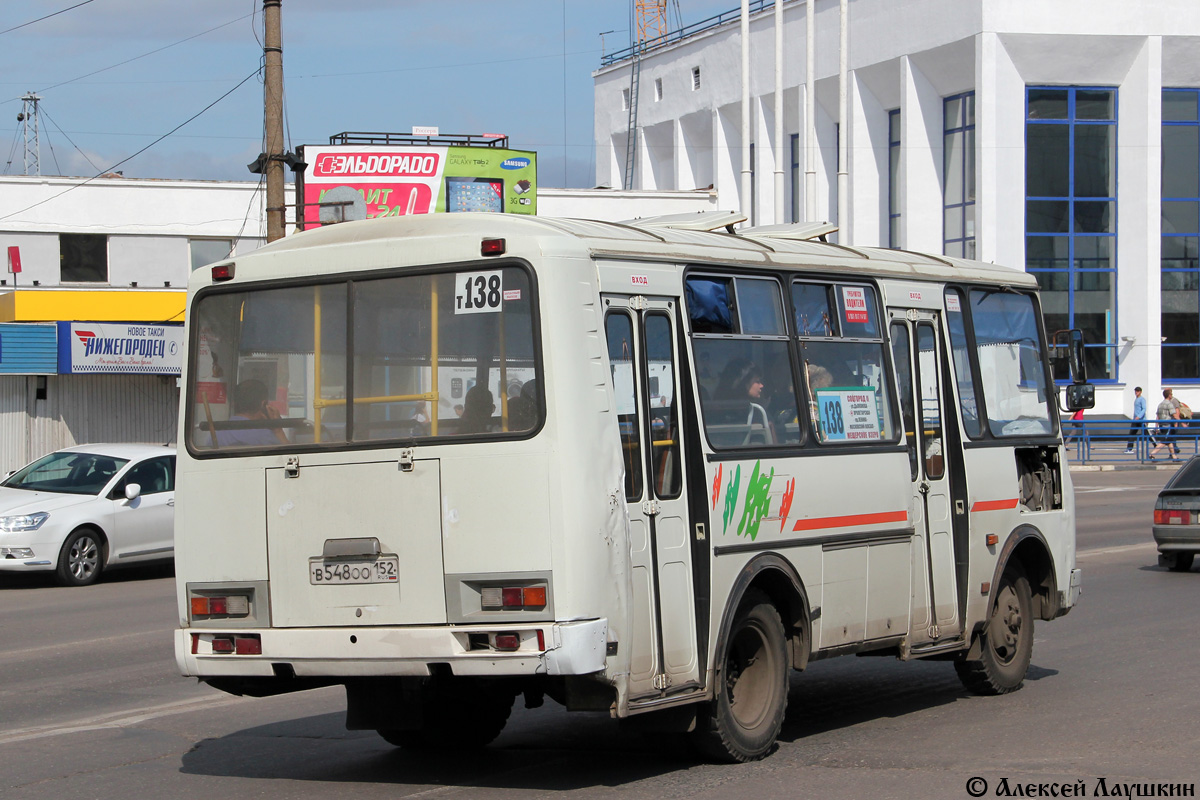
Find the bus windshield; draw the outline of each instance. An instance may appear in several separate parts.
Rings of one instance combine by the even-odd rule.
[[[1046,367],[1043,357],[1036,312],[1031,296],[1005,292],[974,290],[970,292],[971,308],[989,427],[993,436],[1045,435],[1054,431],[1048,404],[1051,394],[1047,389]]]
[[[197,454],[307,446],[342,446],[354,443],[526,435],[538,428],[542,417],[532,281],[523,267],[490,265],[458,271],[258,288],[238,291],[208,290],[195,302],[188,384],[189,445]]]

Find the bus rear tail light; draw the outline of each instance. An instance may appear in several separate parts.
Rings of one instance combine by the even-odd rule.
[[[200,619],[212,617],[244,617],[249,615],[249,595],[226,595],[224,596],[193,596],[190,601],[191,615],[193,619]]]
[[[486,610],[517,609],[541,609],[547,605],[547,588],[543,585],[524,587],[485,587],[481,589],[481,609]]]
[[[212,636],[197,634],[192,634],[192,654],[199,654],[201,642],[208,638],[212,654],[224,655],[262,655],[261,637],[257,634],[236,635],[232,634],[225,635],[221,634]]]
[[[234,278],[234,263],[227,263],[213,266],[211,272],[211,277],[213,282],[221,282],[230,280]]]
[[[490,256],[503,255],[506,251],[506,243],[504,238],[495,238],[493,239],[483,239],[481,245],[481,256]]]
[[[520,635],[516,633],[498,633],[495,637],[495,649],[499,651],[514,651],[520,649]]]

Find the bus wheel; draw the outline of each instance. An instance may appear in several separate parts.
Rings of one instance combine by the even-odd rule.
[[[395,746],[417,750],[478,749],[489,744],[501,733],[509,718],[515,697],[507,687],[484,683],[480,684],[451,681],[430,681],[422,692],[422,725],[413,729],[381,729],[377,731],[384,740]]]
[[[715,696],[699,719],[694,741],[700,751],[718,761],[743,762],[761,759],[773,749],[782,725],[786,709],[789,671],[786,634],[778,612],[765,595],[751,590],[744,597],[732,624],[718,674]]]
[[[1031,590],[1027,579],[1019,564],[1010,563],[1002,576],[988,622],[980,633],[981,658],[977,660],[960,660],[955,662],[956,670],[965,687],[975,693],[983,695],[997,695],[1011,692],[1021,688],[1031,659],[1034,635]]]

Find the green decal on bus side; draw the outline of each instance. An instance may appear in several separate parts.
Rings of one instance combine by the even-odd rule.
[[[737,465],[735,469],[731,474],[729,483],[726,492],[724,507],[723,520],[724,524],[723,533],[727,532],[729,523],[735,513],[740,481],[740,465]]]
[[[738,529],[738,536],[747,535],[753,542],[756,538],[761,520],[769,514],[770,504],[769,492],[774,473],[773,466],[768,474],[760,474],[761,462],[757,460],[748,482],[745,505]]]

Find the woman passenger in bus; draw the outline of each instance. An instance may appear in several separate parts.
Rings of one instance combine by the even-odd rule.
[[[247,379],[239,383],[234,390],[231,421],[276,420],[281,418],[280,414],[267,403],[268,392],[265,383],[256,379]],[[220,447],[239,446],[243,447],[266,446],[290,443],[286,433],[281,427],[241,427],[217,431],[217,442]]]
[[[743,444],[758,443],[774,443],[775,436],[766,411],[762,404],[764,385],[761,370],[753,361],[745,358],[734,358],[724,367],[715,398],[717,408],[721,410],[722,421],[747,426],[747,431]]]
[[[468,390],[464,402],[464,410],[460,420],[460,433],[480,433],[489,431],[492,421],[492,416],[495,410],[495,405],[492,394],[485,386],[478,384]]]

